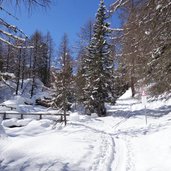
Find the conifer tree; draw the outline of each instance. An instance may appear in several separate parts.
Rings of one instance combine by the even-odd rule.
[[[84,89],[86,96],[85,105],[88,110],[90,113],[95,112],[100,116],[106,116],[106,113],[105,102],[107,102],[111,91],[112,85],[111,87],[113,76],[112,77],[113,69],[113,64],[111,46],[109,43],[110,33],[109,26],[110,25],[106,22],[107,18],[106,8],[104,4],[104,0],[100,0],[100,3],[98,11],[96,16],[96,20],[94,26],[94,33],[90,43],[87,49],[88,53],[87,52],[87,57],[85,61],[86,65],[85,64],[86,75],[85,73],[86,81],[85,87]]]
[[[79,35],[78,33],[79,38],[78,45],[78,50],[79,48],[77,59],[77,68],[76,85],[76,99],[77,101],[82,103],[84,100],[84,91],[83,89],[85,85],[85,60],[87,57],[87,47],[90,43],[92,37],[93,31],[93,22],[94,21],[90,20],[81,28]]]
[[[58,68],[58,70],[55,76],[55,82],[54,87],[56,91],[55,92],[54,106],[57,108],[60,108],[64,110],[69,110],[71,105],[72,99],[72,81],[73,77],[72,72],[72,62],[71,55],[68,43],[68,36],[65,34],[60,45],[59,52],[58,60],[59,62],[57,70]]]

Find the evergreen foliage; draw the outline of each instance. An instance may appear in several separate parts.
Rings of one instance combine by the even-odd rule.
[[[107,102],[109,97],[109,93],[111,92],[112,86],[111,86],[113,78],[112,74],[113,72],[113,62],[111,54],[112,54],[111,47],[109,43],[110,32],[109,29],[109,24],[106,22],[107,18],[106,7],[104,6],[104,2],[105,1],[101,0],[99,8],[96,16],[96,20],[94,26],[94,33],[90,43],[87,49],[87,57],[85,60],[85,73],[86,83],[84,88],[85,94],[85,100],[84,102],[87,109],[89,113],[95,112],[100,116],[106,116],[106,113],[105,102]]]

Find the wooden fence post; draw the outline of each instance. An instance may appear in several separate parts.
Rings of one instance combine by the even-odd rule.
[[[42,114],[40,114],[40,121],[42,118]]]
[[[6,112],[4,112],[3,119],[4,121],[6,118]]]
[[[21,115],[21,119],[23,119],[24,118],[22,113]]]

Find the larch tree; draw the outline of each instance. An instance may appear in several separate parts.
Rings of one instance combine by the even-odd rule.
[[[132,88],[134,97],[135,91],[135,85],[142,84],[138,86],[142,87],[145,84],[150,85],[151,89],[150,90],[153,95],[161,94],[166,91],[171,91],[171,77],[170,50],[171,44],[170,46],[171,21],[170,23],[171,15],[171,4],[168,2],[170,1],[156,0],[119,0],[113,4],[111,9],[114,11],[119,8],[120,8],[121,15],[125,17],[123,24],[123,37],[121,42],[122,44],[122,57],[123,63],[127,72],[127,78],[129,78],[130,87]]]
[[[34,47],[32,51],[30,62],[30,68],[32,83],[31,94],[31,98],[34,94],[34,91],[36,86],[35,82],[37,77],[40,76],[40,73],[38,72],[40,68],[40,67],[42,64],[40,63],[42,59],[41,60],[42,56],[42,46],[43,48],[42,40],[43,38],[41,33],[37,31],[33,34],[33,35],[31,39],[31,41]]]
[[[125,81],[128,82],[130,89],[131,87],[132,93],[132,97],[134,97],[136,92],[135,87],[136,82],[140,79],[140,77],[138,73],[142,72],[141,64],[141,52],[140,54],[141,49],[139,47],[139,42],[140,38],[139,33],[139,26],[138,17],[139,3],[134,3],[134,1],[129,1],[125,6],[125,8],[126,14],[124,15],[126,22],[123,26],[123,36],[121,41],[122,43],[122,64],[125,68],[126,72],[126,77],[127,77]]]
[[[140,46],[142,46],[145,53],[144,56],[146,56],[146,61],[147,67],[145,71],[145,82],[152,85],[150,91],[151,91],[153,95],[158,95],[164,92],[168,92],[171,91],[171,39],[170,41],[171,33],[171,4],[169,0],[161,1],[163,0],[149,0],[143,7],[141,11],[140,12],[141,25],[140,29],[142,34],[141,33],[142,40]]]
[[[51,69],[52,59],[54,56],[54,43],[52,38],[50,32],[48,32],[45,37],[45,41],[47,45],[48,49],[48,55],[46,60],[47,68],[47,75],[46,86],[50,86],[51,80]]]
[[[93,36],[89,45],[87,49],[88,51],[86,60],[85,71],[86,83],[84,89],[86,96],[86,98],[84,102],[86,107],[87,108],[89,113],[91,113],[95,112],[100,116],[106,116],[107,112],[106,114],[105,102],[107,102],[110,95],[111,90],[112,86],[111,86],[113,78],[113,65],[112,54],[111,45],[109,44],[110,34],[109,24],[106,22],[107,18],[107,12],[106,8],[104,4],[104,0],[101,0],[100,3],[99,8],[97,13],[93,31]]]
[[[64,111],[64,115],[65,125],[66,123],[66,111],[70,109],[72,101],[72,88],[73,74],[73,70],[71,53],[69,47],[68,37],[67,34],[64,34],[62,41],[59,48],[58,61],[57,71],[54,74],[55,81],[54,82],[55,95],[53,104],[56,108],[61,109]]]
[[[78,33],[79,39],[78,44],[77,49],[78,47],[77,65],[76,85],[76,98],[78,102],[83,102],[85,97],[83,87],[84,89],[85,83],[85,61],[87,57],[87,46],[90,44],[92,36],[93,36],[93,22],[94,21],[90,20],[81,28],[79,35]]]
[[[4,71],[3,70],[3,45],[1,41],[0,43],[0,72]]]

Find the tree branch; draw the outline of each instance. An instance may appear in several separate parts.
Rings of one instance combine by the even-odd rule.
[[[15,26],[8,23],[1,18],[0,19],[0,25],[2,25],[9,29],[10,29],[16,33],[19,32],[27,38],[27,36],[22,30],[18,29],[19,28]]]
[[[111,14],[115,12],[116,10],[124,5],[131,0],[118,0],[110,6],[110,12]]]
[[[13,17],[14,19],[19,20],[18,18],[9,12],[1,6],[0,5],[0,10],[1,10],[8,14],[8,15]]]
[[[16,40],[23,41],[23,43],[26,39],[19,37],[10,33],[0,29],[0,33],[1,33],[7,36]]]

